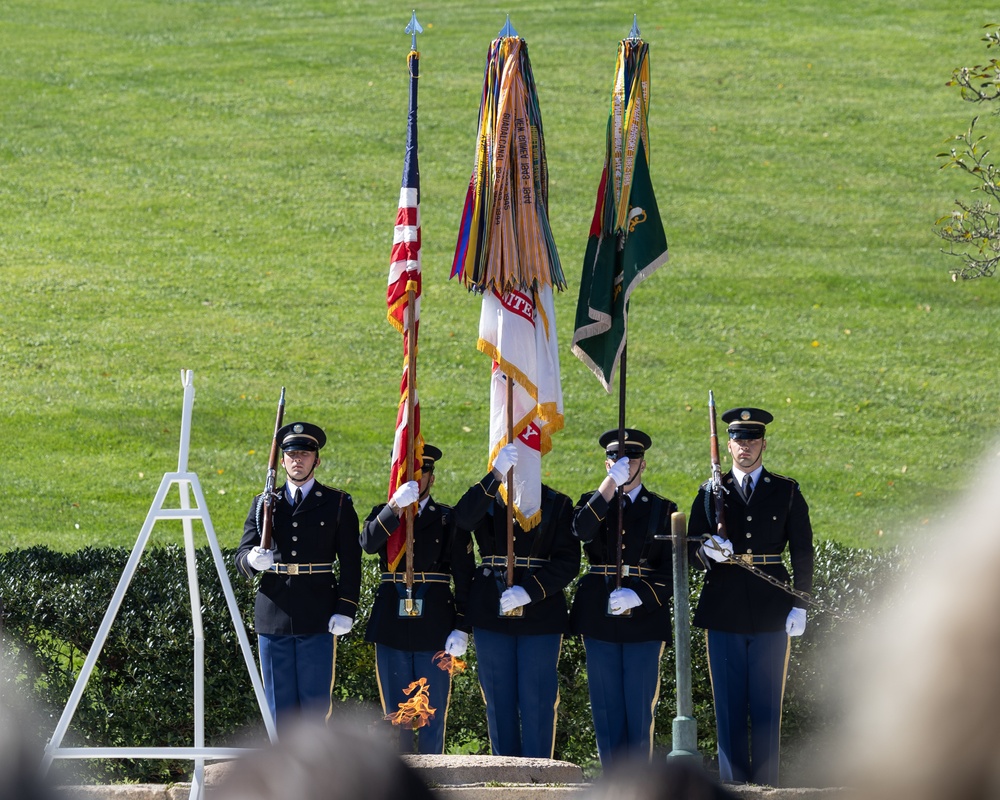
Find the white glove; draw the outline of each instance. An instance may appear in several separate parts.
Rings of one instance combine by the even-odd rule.
[[[522,586],[513,586],[504,591],[500,598],[501,612],[508,613],[516,608],[528,605],[531,601],[527,592]]]
[[[510,443],[501,448],[494,460],[493,468],[501,475],[506,475],[510,468],[516,466],[518,459],[518,450],[516,444]]]
[[[725,562],[733,552],[733,547],[731,541],[717,534],[710,537],[702,547],[702,550],[708,558],[717,562]]]
[[[246,559],[249,566],[258,571],[270,570],[274,563],[273,551],[264,549],[258,546],[254,546],[249,552]]]
[[[468,646],[469,634],[457,629],[451,632],[447,638],[445,646],[445,650],[447,654],[456,658],[460,658],[466,653]]]
[[[790,637],[801,636],[806,628],[806,610],[802,608],[794,607],[790,611],[787,617],[785,627],[786,632]]]
[[[608,605],[613,615],[619,615],[632,608],[640,606],[642,602],[636,592],[631,589],[625,588],[620,588],[611,592]]]
[[[393,494],[390,501],[396,508],[401,510],[413,504],[419,500],[419,484],[415,481],[410,481],[400,484]]]
[[[353,619],[344,615],[338,614],[333,614],[330,619],[328,625],[329,632],[335,636],[347,634],[352,629],[353,623]]]
[[[628,482],[630,472],[629,457],[621,457],[608,469],[608,476],[614,481],[616,488]]]

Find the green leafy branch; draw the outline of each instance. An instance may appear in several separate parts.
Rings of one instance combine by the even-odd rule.
[[[956,199],[956,209],[936,221],[937,235],[949,244],[942,252],[962,260],[963,266],[951,270],[952,280],[993,276],[1000,261],[1000,212],[994,210],[994,205],[1000,207],[997,167],[987,159],[991,153],[985,143],[987,137],[976,133],[977,116],[972,121],[967,131],[948,140],[955,143],[949,150],[938,154],[938,158],[946,159],[940,168],[958,168],[976,180],[973,190],[986,194],[986,199],[969,202]],[[993,58],[986,64],[956,68],[947,86],[958,86],[963,100],[978,103],[990,102],[1000,99],[1000,60]],[[984,27],[991,30],[982,38],[988,48],[1000,45],[1000,26],[991,24]]]

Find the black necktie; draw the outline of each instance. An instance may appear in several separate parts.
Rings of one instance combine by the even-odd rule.
[[[753,483],[751,475],[747,474],[744,478],[743,489],[744,497],[748,502],[750,498],[753,490]]]
[[[293,503],[292,501],[293,508],[298,506],[300,504],[302,497],[301,488],[296,487],[293,498]]]

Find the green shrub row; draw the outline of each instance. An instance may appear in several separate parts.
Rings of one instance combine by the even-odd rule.
[[[183,548],[172,546],[146,550],[62,746],[191,746],[193,736],[193,681],[190,607]],[[0,553],[0,598],[4,612],[3,643],[9,664],[1,680],[30,701],[40,713],[37,733],[43,740],[51,737],[130,554],[122,548],[88,549],[66,554],[35,547]],[[830,684],[820,645],[836,646],[853,628],[844,621],[861,618],[880,588],[901,563],[900,551],[855,550],[826,541],[816,547],[815,598],[841,615],[813,611],[805,636],[794,640],[784,711],[782,758],[791,761],[813,736],[834,722],[823,698]],[[244,661],[208,548],[197,551],[205,640],[206,742],[221,746],[263,740],[263,729]],[[555,756],[596,771],[596,750],[589,706],[583,642],[567,637],[560,658],[561,695]],[[375,559],[366,559],[361,609],[353,632],[338,644],[336,694],[347,704],[358,704],[377,721],[380,715],[373,646],[363,641],[363,631],[378,575]],[[448,721],[448,751],[455,753],[487,753],[489,746],[473,651],[470,647],[467,670],[455,677]],[[173,782],[189,778],[190,762],[89,760],[58,764],[75,781]],[[694,709],[701,753],[711,759],[716,745],[710,686],[701,631],[694,628],[692,654]],[[675,665],[672,647],[663,660],[655,744],[658,752],[669,753],[675,712]],[[252,642],[253,584],[234,573],[231,551],[224,553],[232,584]],[[699,576],[692,572],[692,608],[700,590]]]

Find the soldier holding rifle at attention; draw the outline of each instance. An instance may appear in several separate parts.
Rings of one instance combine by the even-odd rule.
[[[435,481],[435,468],[443,453],[436,447],[424,443],[420,481],[406,481],[399,486],[388,503],[374,507],[362,527],[361,544],[366,553],[378,553],[382,576],[366,631],[366,640],[375,643],[377,675],[384,714],[390,713],[407,700],[406,688],[423,676],[429,686],[429,703],[436,713],[416,732],[403,725],[399,731],[400,751],[411,752],[416,738],[416,751],[423,754],[443,754],[445,730],[451,687],[451,673],[435,664],[434,656],[443,650],[457,659],[466,653],[469,636],[465,630],[464,611],[474,562],[466,543],[456,544],[452,508],[435,501],[430,493]],[[397,546],[394,566],[390,562],[388,545],[392,537],[405,538],[402,519],[406,507],[419,503],[413,530],[413,600],[407,608],[405,585],[405,559]],[[454,577],[456,591],[453,596],[450,583]]]
[[[781,556],[787,546],[794,577],[793,589],[805,597],[812,589],[813,538],[807,505],[795,480],[767,471],[761,463],[767,444],[765,428],[774,418],[761,408],[737,407],[721,415],[728,428],[732,470],[720,476],[714,418],[714,400],[710,397],[713,444],[713,473],[719,477],[701,486],[692,508],[688,530],[691,537],[706,536],[693,561],[708,571],[692,623],[705,629],[717,724],[720,779],[724,782],[778,786],[781,707],[792,636],[802,635],[806,624],[805,602],[764,577],[787,586],[789,575]]]
[[[557,707],[559,698],[557,665],[563,635],[569,632],[568,610],[564,590],[579,572],[580,546],[571,533],[572,501],[566,496],[542,484],[541,521],[528,532],[514,521],[514,585],[507,587],[507,532],[506,505],[497,495],[502,478],[518,461],[517,445],[510,443],[498,450],[491,472],[470,488],[455,506],[455,521],[460,536],[472,548],[469,531],[473,531],[482,563],[474,571],[466,619],[473,631],[479,676],[486,706],[491,748],[493,755],[551,758],[554,751]]]
[[[671,514],[678,510],[675,503],[648,490],[643,483],[645,452],[652,444],[651,438],[640,430],[624,428],[625,442],[619,443],[619,429],[607,431],[598,440],[605,449],[607,475],[596,491],[582,496],[573,515],[573,533],[583,544],[590,568],[579,580],[571,614],[572,631],[584,637],[590,698],[599,756],[605,771],[619,760],[648,760],[652,757],[654,716],[660,686],[660,658],[671,637],[670,600],[672,593],[672,551],[669,539]],[[619,529],[619,488],[624,506],[623,523]]]
[[[332,712],[332,689],[335,671],[336,637],[350,631],[357,608],[361,583],[361,549],[358,538],[359,522],[350,494],[317,483],[313,473],[321,462],[319,452],[327,440],[323,429],[306,422],[297,422],[281,427],[275,434],[287,480],[272,499],[268,541],[261,544],[265,494],[255,497],[244,525],[244,533],[236,555],[236,567],[248,579],[263,571],[255,601],[255,628],[258,635],[262,674],[266,696],[279,734],[298,716]]]

